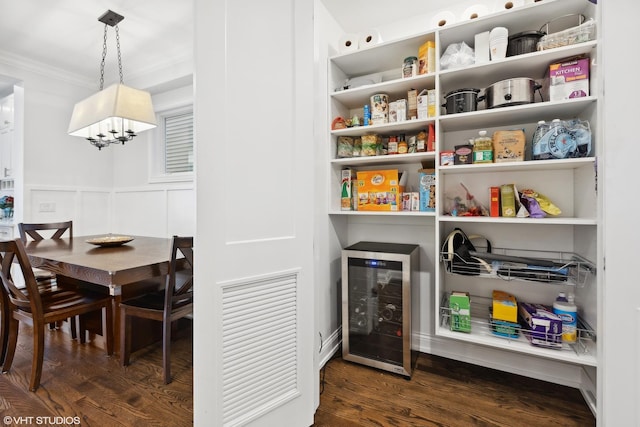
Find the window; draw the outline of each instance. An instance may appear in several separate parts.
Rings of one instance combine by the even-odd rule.
[[[153,164],[151,168],[152,172],[151,181],[168,181],[191,180],[193,176],[194,159],[193,154],[194,148],[193,137],[194,133],[193,126],[193,108],[188,107],[164,111],[158,114],[157,139],[151,144]]]

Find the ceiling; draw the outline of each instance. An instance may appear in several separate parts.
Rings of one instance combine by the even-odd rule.
[[[71,0],[40,1],[34,0],[0,0],[3,11],[0,15],[0,60],[9,62],[42,64],[53,71],[67,73],[71,76],[98,86],[104,31],[104,24],[97,20],[107,9],[123,15],[124,19],[118,25],[123,66],[124,82],[148,71],[164,66],[169,67],[171,63],[193,55],[193,0]],[[105,75],[105,87],[110,76],[110,81],[118,80],[115,29],[109,26],[107,37],[107,53]],[[0,77],[0,85],[8,79]]]
[[[118,25],[119,30],[125,83],[154,69],[169,67],[174,63],[193,59],[193,0],[57,0],[53,1],[21,0],[0,0],[3,12],[0,17],[0,61],[22,64],[26,62],[36,67],[47,67],[53,72],[64,73],[70,77],[98,87],[100,63],[102,52],[104,24],[98,21],[99,17],[109,9],[125,17]],[[407,14],[420,15],[436,11],[465,0],[321,0],[329,12],[345,30],[354,32],[395,22],[406,18]],[[105,76],[105,86],[117,79],[115,30],[108,26],[107,53]],[[13,80],[0,76],[0,95],[3,85],[14,85]]]

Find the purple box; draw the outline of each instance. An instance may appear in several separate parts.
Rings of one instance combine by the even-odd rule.
[[[522,325],[525,330],[525,334],[532,345],[555,348],[562,348],[562,322],[561,318],[553,313],[552,308],[542,304],[538,304],[519,302],[519,313],[522,320]]]
[[[589,96],[589,58],[574,58],[562,62],[551,64],[549,68],[549,74],[550,82],[549,93],[550,101],[555,101]]]

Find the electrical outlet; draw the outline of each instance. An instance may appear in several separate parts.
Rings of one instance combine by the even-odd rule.
[[[56,206],[55,202],[41,202],[39,205],[39,212],[55,212],[56,210]]]

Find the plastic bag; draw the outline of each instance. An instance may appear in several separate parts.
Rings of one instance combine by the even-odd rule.
[[[440,64],[441,70],[446,70],[446,69],[463,67],[475,64],[475,54],[473,48],[469,47],[464,41],[459,43],[454,43],[449,45],[440,59]]]

